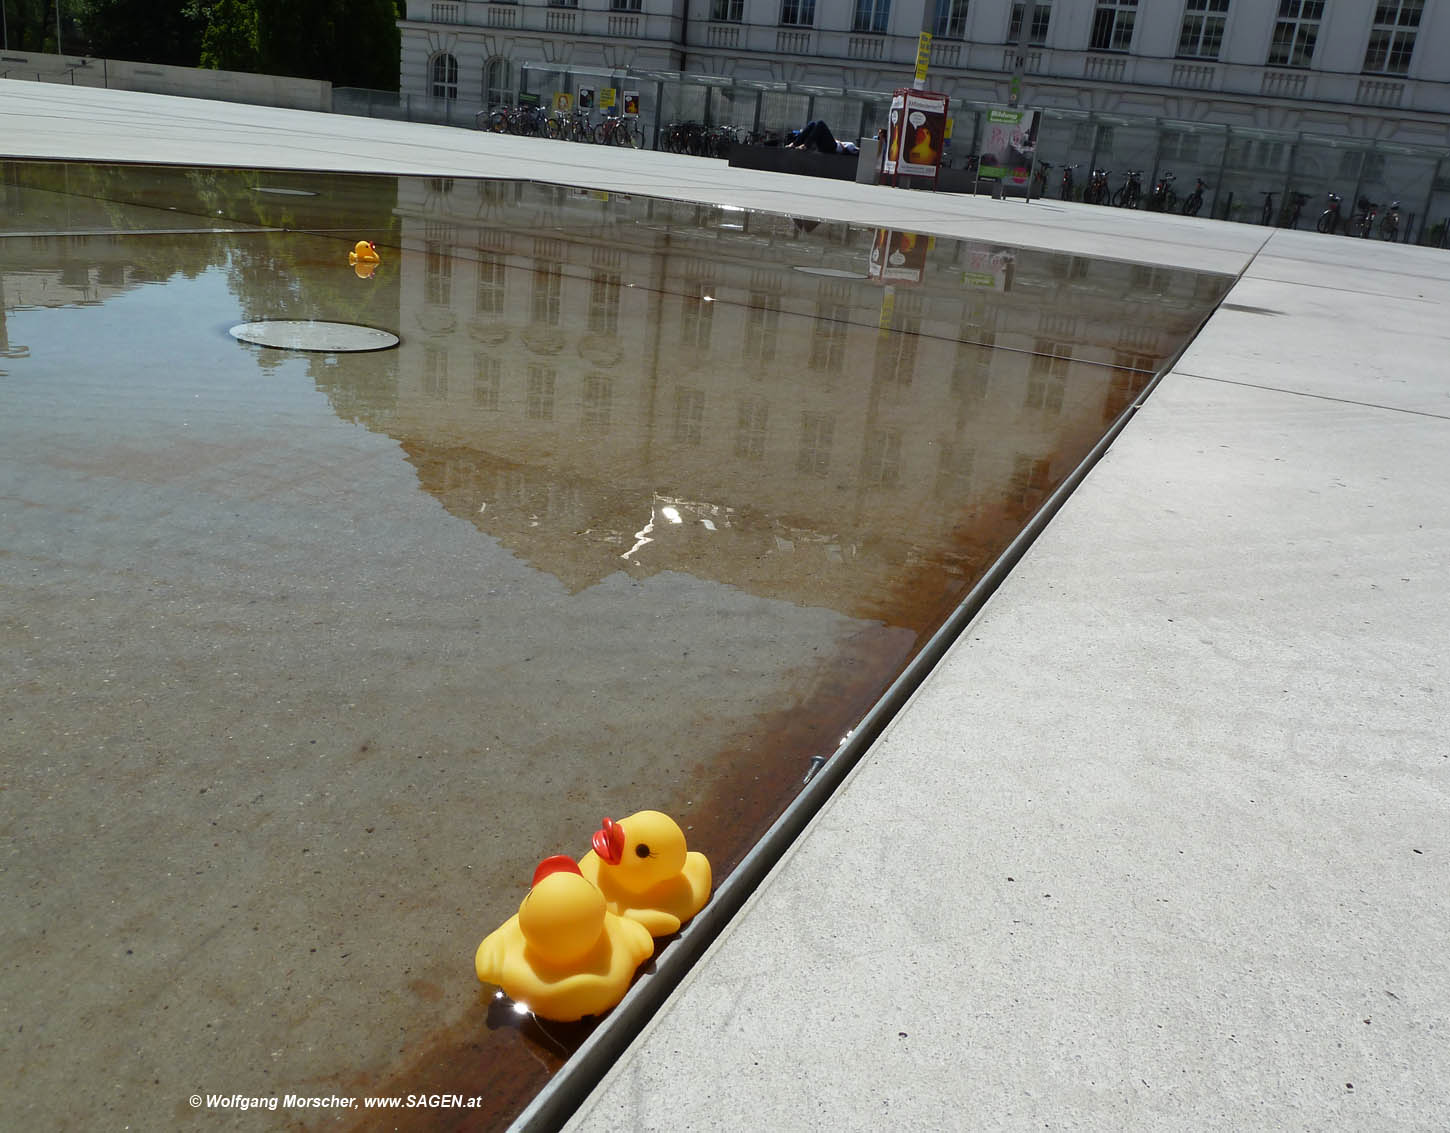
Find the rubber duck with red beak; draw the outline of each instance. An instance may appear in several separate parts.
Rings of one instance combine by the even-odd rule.
[[[597,1015],[617,1005],[628,989],[638,967],[654,952],[653,941],[643,926],[609,911],[599,890],[585,878],[572,858],[561,855],[543,860],[535,871],[532,887],[514,916],[482,941],[475,953],[475,971],[480,981],[500,987],[513,1000],[542,1018],[563,1022],[573,1022],[586,1015]]]
[[[654,938],[675,933],[708,902],[712,883],[711,868],[704,854],[687,850],[684,833],[674,820],[659,811],[645,810],[617,822],[607,818],[592,838],[593,849],[578,862],[582,876],[597,885],[610,911],[642,924]]]

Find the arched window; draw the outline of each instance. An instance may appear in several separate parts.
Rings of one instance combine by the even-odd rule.
[[[513,104],[515,100],[512,81],[512,68],[507,59],[495,57],[487,62],[484,69],[485,108],[491,109],[497,106],[508,106]]]
[[[452,54],[441,53],[434,56],[430,62],[431,93],[432,97],[453,100],[458,98],[458,61]]]

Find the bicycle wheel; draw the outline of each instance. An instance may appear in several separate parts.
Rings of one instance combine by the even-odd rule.
[[[1184,203],[1182,210],[1183,215],[1188,216],[1197,216],[1202,206],[1203,199],[1200,194],[1195,193],[1189,196]]]
[[[1338,214],[1330,210],[1326,210],[1319,218],[1316,227],[1318,232],[1322,234],[1334,234],[1338,227],[1339,221]]]
[[[1380,227],[1381,239],[1392,242],[1396,240],[1398,233],[1398,224],[1392,216],[1387,215],[1381,222]]]
[[[502,110],[496,110],[489,115],[487,128],[493,132],[498,133],[503,133],[507,132],[508,124],[508,120],[506,112]]]
[[[628,128],[626,144],[635,149],[639,149],[643,147],[643,135],[636,125],[631,124]]]
[[[1113,207],[1125,207],[1128,192],[1127,187],[1121,187],[1111,196],[1111,203]]]

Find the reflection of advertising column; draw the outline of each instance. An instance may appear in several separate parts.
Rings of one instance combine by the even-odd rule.
[[[920,234],[878,229],[873,242],[867,276],[874,282],[886,284],[917,284],[922,281],[930,237]]]
[[[1037,140],[1039,111],[1033,110],[1006,110],[996,109],[988,112],[979,165],[980,176],[999,179],[1004,186],[1025,188],[1030,181]]]
[[[948,97],[941,93],[901,88],[894,93],[890,112],[886,159],[883,165],[883,173],[894,185],[901,175],[937,178],[945,143]]]
[[[969,243],[966,247],[966,267],[963,273],[963,285],[969,288],[1005,291],[1011,290],[1012,276],[1016,256],[1011,249]]]

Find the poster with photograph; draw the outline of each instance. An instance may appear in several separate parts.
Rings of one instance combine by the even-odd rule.
[[[1014,110],[997,109],[988,111],[978,168],[982,177],[999,179],[1003,184],[1015,187],[1025,187],[1030,179],[1034,161],[1040,114],[1037,110]]]
[[[579,110],[593,110],[595,102],[595,89],[588,87],[580,87],[577,91],[576,99]]]
[[[948,98],[944,93],[913,90],[897,90],[893,97],[888,138],[887,162],[883,170],[888,174],[936,177],[945,147]]]
[[[878,229],[874,239],[868,266],[868,278],[878,283],[915,284],[922,282],[927,252],[931,242],[928,235],[883,229]]]
[[[622,106],[624,115],[639,115],[639,91],[623,91],[623,101]]]

